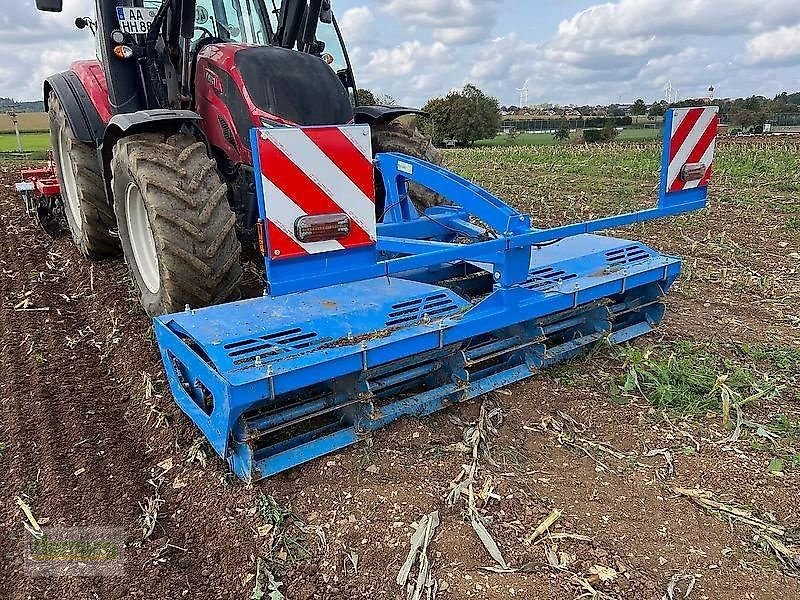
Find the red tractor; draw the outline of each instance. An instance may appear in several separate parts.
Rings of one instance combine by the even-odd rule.
[[[150,316],[237,299],[241,274],[240,255],[242,245],[254,246],[258,235],[258,216],[250,142],[251,128],[365,123],[371,125],[374,153],[398,151],[439,163],[438,153],[426,138],[396,119],[421,111],[401,107],[360,106],[352,68],[329,0],[114,0],[96,0],[96,19],[76,18],[76,27],[90,27],[96,37],[99,60],[76,61],[68,71],[51,76],[44,82],[44,94],[67,225],[79,250],[91,260],[124,255],[146,311]],[[63,0],[36,0],[37,9],[60,12]],[[428,205],[436,199],[418,191],[414,201]],[[378,190],[377,215],[383,214],[382,190]]]

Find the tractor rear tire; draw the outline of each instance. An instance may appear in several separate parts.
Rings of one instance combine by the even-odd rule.
[[[422,134],[416,127],[407,125],[397,121],[393,121],[386,124],[372,127],[372,139],[373,153],[390,152],[397,152],[418,158],[437,165],[442,165],[443,161],[442,153],[434,147],[430,139]],[[409,183],[409,195],[416,209],[421,212],[430,207],[440,205],[445,203],[444,199],[439,195],[417,184]],[[380,173],[376,171],[376,204],[378,221],[390,207],[385,206],[385,190]]]
[[[235,216],[229,207],[227,186],[205,144],[191,135],[144,133],[123,138],[115,145],[111,167],[115,209],[119,233],[125,257],[145,311],[150,316],[181,311],[187,306],[198,308],[239,299],[242,270],[240,262],[241,247],[235,232]]]
[[[111,232],[116,226],[114,212],[107,202],[101,166],[94,147],[76,139],[71,129],[64,110],[57,96],[51,92],[48,101],[51,141],[66,219],[72,237],[80,252],[89,259],[101,259],[120,255],[120,240]]]

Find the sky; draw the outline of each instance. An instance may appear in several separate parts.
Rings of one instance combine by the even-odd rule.
[[[665,85],[670,81],[681,97],[703,97],[711,84],[720,98],[757,94],[772,96],[783,91],[800,91],[800,0],[618,0],[601,4],[585,0],[331,0],[348,45],[358,84],[382,94],[391,94],[399,103],[420,106],[429,98],[472,83],[498,98],[503,105],[519,104],[519,89],[527,82],[529,103],[607,104],[643,98],[649,102],[663,98]],[[88,31],[77,31],[72,24],[76,15],[91,15],[93,0],[65,0],[63,14],[37,13],[33,0],[0,0],[0,96],[26,100],[39,99],[42,80],[49,74],[66,69],[72,60],[93,56],[94,46]]]

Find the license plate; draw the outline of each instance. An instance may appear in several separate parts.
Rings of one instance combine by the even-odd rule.
[[[120,29],[122,32],[130,34],[146,34],[149,30],[154,20],[157,10],[148,8],[138,7],[125,7],[121,6],[117,8],[117,13]]]

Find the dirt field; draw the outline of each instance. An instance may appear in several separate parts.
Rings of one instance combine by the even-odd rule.
[[[604,348],[481,401],[470,402],[423,420],[406,419],[375,434],[368,442],[249,487],[232,478],[174,404],[164,384],[149,322],[131,296],[124,263],[85,263],[66,237],[51,243],[27,219],[13,193],[15,164],[0,164],[0,330],[2,334],[0,386],[0,519],[2,526],[0,585],[10,599],[217,598],[286,598],[405,598],[406,591],[394,581],[408,553],[413,523],[437,509],[440,521],[427,552],[439,598],[633,598],[749,599],[800,598],[797,509],[800,494],[800,148],[796,144],[755,142],[723,145],[710,208],[702,213],[631,229],[624,234],[686,259],[686,273],[668,297],[668,316],[658,333],[621,351]],[[658,148],[642,145],[590,150],[563,148],[475,150],[448,154],[450,164],[547,221],[609,211],[624,203],[646,201],[656,179]],[[126,537],[124,577],[35,578],[25,575],[22,557],[29,535],[16,496],[46,525],[121,527]],[[470,423],[481,424],[474,504],[510,568],[500,573],[469,521],[464,497],[448,504],[451,483],[471,460]],[[548,530],[525,543],[545,517],[559,515]],[[680,488],[709,492],[694,501]]]

